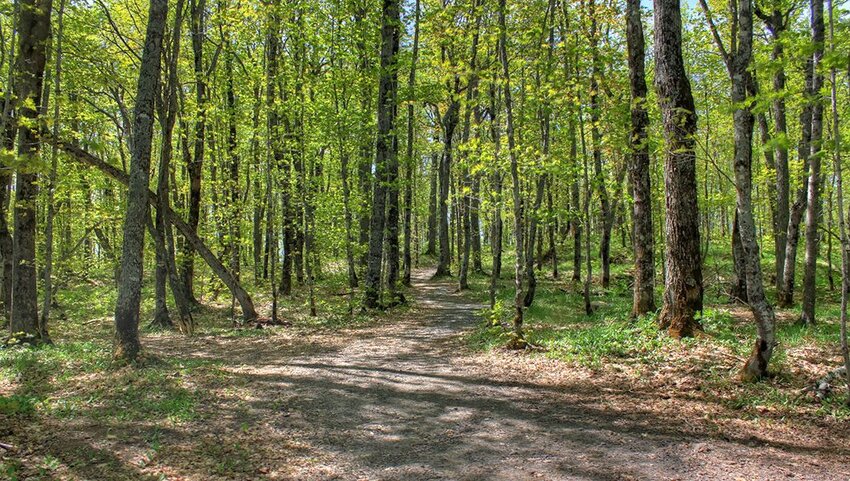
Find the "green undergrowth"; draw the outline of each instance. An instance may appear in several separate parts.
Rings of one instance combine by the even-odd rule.
[[[763,382],[743,385],[737,379],[737,372],[749,354],[756,336],[756,328],[747,306],[731,303],[724,290],[731,279],[717,274],[733,272],[726,253],[721,250],[711,252],[704,270],[706,274],[705,307],[699,318],[705,334],[692,339],[675,341],[657,328],[657,311],[631,320],[631,268],[627,260],[612,264],[611,283],[605,290],[598,283],[599,267],[594,264],[594,282],[591,286],[591,301],[595,311],[590,315],[585,314],[582,284],[571,280],[572,266],[568,261],[559,265],[559,279],[552,278],[551,263],[538,270],[536,294],[532,306],[525,310],[523,327],[527,341],[540,348],[533,352],[571,364],[603,370],[610,364],[643,375],[651,375],[667,365],[681,366],[682,371],[697,369],[699,388],[729,407],[755,417],[770,411],[791,412],[808,401],[799,395],[800,390],[818,376],[838,366],[840,295],[839,289],[830,290],[826,276],[826,263],[820,264],[817,313],[819,324],[809,327],[798,324],[799,308],[777,311],[777,338],[779,342],[770,366],[773,377]],[[512,269],[505,268],[499,283],[496,306],[480,311],[481,322],[465,339],[473,350],[487,351],[506,347],[511,342],[514,296]],[[816,414],[850,418],[850,410],[844,404],[844,385],[838,387],[839,393],[813,409]],[[466,295],[480,302],[488,303],[489,276],[471,276],[471,289]],[[802,376],[797,368],[802,358],[811,370]],[[656,302],[661,306],[663,285],[656,285]],[[770,273],[772,260],[764,258],[764,272]],[[502,265],[512,267],[513,259],[505,258]],[[772,286],[767,285],[769,299],[774,297]]]
[[[11,394],[0,396],[0,414],[8,416],[50,415],[62,419],[85,418],[110,421],[141,421],[166,419],[170,422],[184,422],[195,418],[200,395],[182,381],[190,375],[214,375],[218,365],[217,361],[188,359],[160,359],[147,356],[133,366],[118,367],[111,362],[109,344],[101,341],[72,342],[34,347],[17,347],[0,350],[0,378],[11,382],[15,389]]]

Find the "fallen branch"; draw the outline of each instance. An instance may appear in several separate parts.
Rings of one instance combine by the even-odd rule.
[[[0,442],[0,448],[1,448],[8,451],[11,450],[13,450],[15,447],[13,445]]]
[[[801,396],[807,393],[813,393],[816,398],[820,400],[823,400],[830,396],[834,387],[834,383],[846,377],[846,367],[842,366],[832,371],[815,381],[809,386],[803,389],[800,393]]]
[[[250,322],[258,317],[250,295],[244,290],[236,279],[218,258],[177,214],[166,204],[165,209],[166,217],[191,245],[228,288],[233,296],[237,299],[242,309],[244,322]],[[129,184],[129,175],[101,159],[69,142],[44,135],[43,139],[56,146],[77,161],[85,165],[96,168],[108,176],[126,186]],[[158,198],[154,192],[148,191],[148,202],[155,207],[159,207]]]

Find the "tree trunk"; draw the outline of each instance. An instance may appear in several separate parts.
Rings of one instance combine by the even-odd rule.
[[[582,248],[582,225],[581,216],[578,210],[581,204],[580,197],[580,177],[575,172],[571,187],[571,204],[575,210],[571,213],[570,223],[573,240],[573,269],[572,280],[576,282],[581,282]],[[570,163],[574,166],[578,166],[577,144],[575,120],[571,118],[569,122],[570,152]]]
[[[133,127],[133,143],[129,177],[126,215],[124,219],[120,282],[115,312],[116,336],[114,357],[126,361],[135,361],[141,348],[138,336],[139,314],[143,273],[144,231],[148,210],[150,161],[155,97],[159,82],[162,43],[168,0],[151,0],[145,41],[138,82]]]
[[[203,43],[206,33],[205,18],[206,0],[190,0],[191,17],[190,32],[192,39],[196,104],[196,116],[194,130],[194,151],[191,161],[187,166],[187,171],[189,178],[189,199],[187,223],[193,234],[197,235],[200,216],[202,173],[205,152],[207,99],[206,86],[206,76],[203,59]],[[198,304],[194,294],[194,258],[195,254],[192,243],[184,240],[181,256],[182,262],[180,275],[186,292],[192,304]]]
[[[847,236],[846,222],[844,216],[842,159],[841,154],[841,132],[839,126],[839,114],[838,110],[836,69],[834,65],[830,70],[831,88],[831,103],[833,142],[833,156],[836,196],[841,252],[842,288],[840,318],[840,343],[848,392],[847,403],[850,403],[850,347],[848,347],[847,320],[847,306],[850,287],[850,259],[848,255],[850,251],[850,240]],[[832,0],[828,0],[830,43],[830,51],[835,53],[833,5]]]
[[[18,109],[18,135],[17,161],[19,166],[16,171],[14,215],[11,323],[11,333],[24,333],[38,340],[50,341],[46,329],[39,325],[36,263],[36,205],[38,190],[38,175],[36,169],[28,168],[36,166],[40,148],[40,141],[37,130],[38,117],[42,109],[42,92],[46,59],[46,51],[50,33],[52,0],[21,0],[19,7],[17,30],[19,37],[19,42],[13,81]]]
[[[788,235],[790,201],[789,196],[790,187],[787,143],[783,140],[787,139],[787,128],[786,111],[784,95],[785,86],[784,57],[784,49],[781,37],[787,26],[787,16],[777,7],[765,15],[757,7],[755,11],[765,23],[771,33],[772,43],[771,61],[775,64],[775,70],[773,74],[773,87],[774,99],[772,103],[772,107],[774,122],[774,137],[781,141],[774,142],[775,190],[775,200],[774,239],[776,287],[777,293],[782,290],[784,283],[784,272]]]
[[[415,98],[410,98],[407,108],[407,133],[405,183],[404,200],[404,237],[403,260],[403,274],[402,283],[408,287],[411,283],[412,257],[411,259],[413,195],[413,180],[416,163],[414,156],[414,108]],[[411,65],[408,80],[408,88],[410,93],[415,96],[416,74],[416,66],[419,49],[419,34],[420,0],[415,0],[414,29]]]
[[[697,121],[690,84],[685,72],[681,49],[681,18],[679,0],[654,0],[656,78],[655,82],[662,114],[666,141],[665,163],[666,213],[666,255],[667,261],[665,281],[664,303],[658,324],[675,338],[691,336],[701,327],[695,317],[697,311],[701,311],[703,299],[702,261],[701,257],[694,144]]]
[[[765,377],[775,344],[775,317],[771,305],[767,302],[763,286],[757,233],[754,221],[752,198],[752,142],[754,119],[751,109],[752,101],[747,99],[756,93],[749,69],[752,57],[753,17],[751,0],[742,0],[737,3],[737,18],[733,19],[733,30],[739,34],[727,59],[727,65],[732,84],[731,99],[736,108],[733,113],[734,135],[734,166],[737,201],[736,221],[743,251],[747,295],[747,299],[757,326],[758,336],[751,355],[740,372],[743,380],[753,380]]]
[[[630,146],[631,150],[629,168],[633,202],[632,216],[633,228],[634,275],[632,316],[636,317],[656,310],[654,291],[654,245],[652,215],[652,196],[650,180],[650,168],[649,148],[647,142],[649,117],[646,106],[647,88],[645,77],[645,51],[643,27],[641,16],[640,0],[628,0],[626,6],[627,42],[631,98],[631,125]]]
[[[12,274],[14,265],[13,258],[13,241],[6,214],[9,208],[11,192],[10,188],[12,179],[11,173],[5,169],[0,169],[0,258],[2,258],[2,274],[0,278],[0,294],[2,301],[3,318],[8,322],[10,318],[12,301]],[[14,129],[10,128],[8,135],[4,140],[4,147],[11,152],[14,148]]]
[[[191,336],[194,332],[194,322],[191,315],[191,302],[184,285],[180,280],[176,265],[172,231],[168,215],[170,211],[170,193],[169,178],[173,153],[173,133],[178,110],[177,95],[179,81],[177,73],[177,61],[180,50],[180,33],[182,25],[184,0],[178,0],[171,38],[171,51],[168,57],[168,77],[159,114],[162,136],[157,185],[157,194],[156,219],[151,231],[155,241],[157,261],[157,314],[165,316],[159,319],[155,314],[154,323],[163,322],[162,327],[167,327],[172,325],[165,306],[165,289],[166,281],[170,286],[177,309],[180,331]],[[162,314],[159,313],[160,294],[162,297]]]
[[[501,63],[505,105],[507,117],[507,128],[508,146],[510,161],[510,171],[513,185],[512,190],[513,196],[514,232],[516,253],[515,270],[515,297],[514,302],[515,312],[513,322],[514,347],[524,347],[525,343],[523,331],[523,313],[524,309],[523,300],[524,255],[523,232],[524,226],[520,179],[515,139],[512,97],[510,82],[510,67],[507,52],[506,0],[499,0],[499,31],[498,46]]]
[[[455,129],[459,120],[459,111],[460,105],[457,100],[451,100],[442,119],[444,148],[440,161],[438,176],[439,180],[438,222],[439,228],[439,259],[435,276],[451,276],[451,262],[449,222],[449,193],[451,177],[451,167],[453,151],[452,142]],[[452,99],[456,99],[456,95],[452,95]]]
[[[736,211],[733,222],[732,235],[732,252],[734,272],[734,276],[733,281],[730,287],[729,295],[732,302],[747,303],[747,282],[746,278],[747,266],[746,251],[744,248],[740,232],[739,213]]]
[[[439,167],[442,163],[439,153],[433,153],[431,164],[429,168],[430,172],[429,207],[427,223],[427,245],[425,254],[431,256],[436,256],[437,235],[437,215],[438,183],[437,183]]]
[[[821,176],[821,155],[823,124],[823,113],[824,107],[821,91],[823,83],[823,74],[819,71],[823,52],[824,33],[823,0],[810,0],[811,16],[812,39],[815,49],[812,58],[812,66],[813,78],[810,102],[812,102],[811,135],[809,161],[808,198],[806,216],[806,245],[804,271],[802,312],[800,322],[805,325],[814,325],[816,321],[815,314],[816,292],[816,274],[819,238],[818,226],[822,208],[820,204]]]
[[[391,295],[395,295],[395,287],[398,271],[398,187],[396,182],[398,170],[397,151],[398,147],[395,126],[398,100],[397,95],[398,88],[397,69],[400,34],[400,10],[399,0],[383,0],[381,35],[381,65],[378,94],[378,131],[376,147],[376,180],[374,184],[369,243],[369,257],[365,283],[364,308],[378,308],[381,288],[381,270],[382,266],[385,219],[388,227],[387,237],[388,245],[388,283]],[[389,201],[389,213],[385,212],[385,202]]]
[[[502,231],[503,227],[502,212],[502,177],[500,153],[501,149],[501,134],[498,114],[501,108],[497,100],[498,93],[495,80],[489,86],[490,110],[492,114],[490,125],[491,137],[494,145],[493,154],[493,164],[491,178],[491,201],[493,205],[493,217],[491,225],[490,242],[492,257],[492,267],[489,292],[491,309],[495,307],[498,282],[501,274],[502,258]]]
[[[534,253],[535,243],[539,244],[543,242],[542,238],[538,239],[537,232],[538,218],[542,204],[543,197],[546,186],[546,176],[542,174],[538,176],[536,184],[536,191],[534,203],[532,211],[528,217],[528,237],[526,245],[525,264],[527,283],[527,288],[523,302],[525,307],[530,307],[533,302],[536,290],[536,276],[534,270]],[[548,147],[544,147],[544,151],[548,150]]]
[[[55,191],[58,163],[58,148],[54,145],[51,150],[51,165],[47,188],[48,192],[47,207],[45,226],[45,253],[43,277],[43,298],[40,322],[41,332],[47,335],[48,331],[47,327],[49,319],[51,306],[53,302],[53,285],[52,281],[53,273],[54,241],[55,195]],[[58,26],[58,33],[56,37],[56,52],[54,78],[54,123],[52,129],[54,136],[58,135],[60,124],[60,108],[63,50],[62,45],[64,34],[64,20],[65,1],[61,0],[57,16]]]
[[[240,271],[240,208],[241,202],[239,194],[239,161],[237,137],[237,107],[234,87],[233,58],[235,54],[229,32],[225,31],[222,41],[225,45],[225,57],[226,111],[228,131],[227,142],[227,171],[226,178],[223,183],[225,187],[227,207],[225,212],[227,233],[229,240],[228,250],[230,254],[230,271],[238,280]]]
[[[796,265],[796,259],[800,230],[800,224],[807,205],[808,191],[809,187],[808,176],[810,168],[810,146],[812,135],[812,117],[813,109],[811,101],[805,101],[800,114],[801,139],[798,145],[798,158],[803,164],[803,179],[797,190],[794,203],[791,207],[787,229],[785,259],[782,280],[782,288],[778,294],[777,304],[782,307],[790,307],[793,303],[793,299]],[[805,91],[807,96],[813,96],[812,86],[814,81],[813,58],[809,57],[806,62],[805,71]]]
[[[595,0],[590,0],[588,5],[590,17],[590,32],[592,72],[590,78],[590,106],[592,151],[594,174],[594,184],[599,193],[601,224],[602,230],[599,244],[601,264],[601,283],[603,288],[608,288],[610,281],[610,252],[611,232],[613,224],[613,211],[611,207],[603,169],[602,154],[602,134],[600,130],[600,118],[601,108],[599,104],[599,80],[602,74],[601,62],[598,51],[598,40],[597,14],[595,6]]]

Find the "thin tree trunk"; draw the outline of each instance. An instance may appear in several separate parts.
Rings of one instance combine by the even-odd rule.
[[[841,132],[839,126],[839,114],[838,109],[836,69],[834,65],[830,70],[831,90],[831,103],[833,142],[833,158],[836,196],[841,252],[842,289],[840,319],[840,345],[844,364],[848,394],[847,403],[850,404],[850,348],[848,348],[847,319],[847,305],[850,292],[850,240],[847,235],[846,221],[844,216],[842,160],[841,155]],[[831,52],[835,52],[833,6],[832,0],[828,0],[830,47]]]
[[[55,192],[58,162],[58,148],[54,145],[51,149],[51,165],[47,189],[48,195],[45,228],[45,252],[43,280],[43,299],[40,323],[40,331],[47,336],[48,331],[47,327],[53,298],[53,285],[52,280],[53,272],[54,238]],[[57,18],[58,28],[57,27],[54,82],[54,114],[53,135],[58,136],[60,125],[60,108],[62,65],[63,59],[64,21],[65,0],[60,0]]]
[[[598,51],[598,40],[597,12],[595,6],[595,0],[590,0],[588,5],[590,18],[590,32],[592,72],[590,78],[590,106],[592,151],[595,189],[599,191],[601,224],[602,230],[600,241],[601,275],[601,283],[603,288],[608,288],[610,281],[610,249],[611,231],[613,224],[613,210],[611,206],[603,170],[602,153],[602,134],[600,129],[599,80],[602,74],[601,62]]]
[[[498,113],[502,110],[497,100],[498,92],[496,85],[496,78],[489,86],[490,108],[492,115],[490,124],[491,136],[494,145],[493,156],[493,164],[491,177],[491,201],[493,205],[493,217],[490,236],[491,240],[492,267],[489,292],[491,309],[495,307],[498,282],[501,274],[502,260],[502,231],[503,227],[502,212],[502,170],[500,152],[501,154],[501,132]]]
[[[772,104],[774,123],[774,135],[779,141],[774,143],[775,187],[775,206],[774,239],[776,287],[777,293],[783,289],[786,252],[788,239],[790,216],[789,212],[790,204],[789,196],[790,182],[788,159],[787,134],[787,125],[784,92],[785,88],[784,51],[782,36],[787,27],[788,14],[783,12],[778,8],[773,8],[767,15],[761,11],[756,3],[755,12],[765,23],[772,36],[772,45],[771,60],[775,66],[775,70],[773,74],[773,90],[774,98]]]
[[[747,266],[746,251],[743,245],[740,232],[739,215],[736,210],[733,222],[732,235],[732,254],[733,260],[734,276],[729,293],[730,299],[734,302],[747,303],[747,276],[746,278]]]
[[[821,176],[821,155],[823,124],[823,113],[824,107],[820,92],[823,84],[823,74],[819,71],[823,52],[824,33],[823,0],[810,0],[811,16],[812,39],[815,49],[812,58],[812,69],[814,73],[810,100],[812,104],[811,135],[809,161],[808,198],[806,216],[806,244],[804,270],[803,295],[802,310],[800,322],[805,325],[813,325],[817,322],[815,316],[816,286],[816,274],[819,238],[818,226],[822,208],[820,204]]]
[[[793,303],[793,296],[795,279],[796,261],[800,231],[800,226],[807,204],[809,185],[808,179],[810,167],[810,147],[812,136],[812,120],[813,108],[811,100],[807,100],[803,105],[800,115],[801,137],[798,147],[798,158],[803,164],[803,179],[797,190],[794,203],[791,207],[787,229],[785,259],[782,280],[782,288],[778,294],[777,304],[782,307],[790,307]],[[813,96],[814,73],[813,68],[813,58],[809,57],[806,62],[805,69],[805,88],[806,96]]]
[[[634,280],[632,316],[636,317],[656,310],[654,291],[654,245],[652,215],[652,196],[650,180],[650,168],[649,147],[647,143],[649,118],[646,106],[646,99],[648,91],[645,78],[645,49],[643,27],[641,16],[640,0],[628,0],[626,6],[627,42],[631,97],[631,133],[630,137],[631,159],[629,167],[633,201],[632,219],[633,223]]]
[[[436,256],[436,251],[437,239],[438,235],[437,230],[437,212],[438,186],[438,172],[441,162],[440,154],[434,152],[429,169],[430,173],[429,208],[427,222],[427,245],[425,254],[429,256]]]
[[[159,83],[162,43],[168,0],[151,0],[148,19],[148,23],[138,82],[133,128],[133,147],[128,186],[127,206],[124,224],[120,282],[115,312],[116,338],[114,358],[134,362],[141,348],[138,336],[139,314],[143,273],[144,231],[148,209],[151,148],[155,96]]]
[[[206,31],[205,20],[206,0],[190,0],[191,17],[190,32],[192,39],[196,104],[194,135],[194,151],[191,162],[186,166],[189,178],[189,198],[187,223],[193,234],[197,234],[200,217],[202,174],[205,152],[207,103],[206,82],[206,76],[203,59],[203,44]],[[194,260],[195,252],[190,242],[184,240],[181,256],[182,262],[180,273],[184,285],[184,289],[193,305],[199,304],[194,295]]]
[[[499,0],[499,33],[498,44],[500,60],[502,65],[502,76],[504,91],[504,98],[507,117],[507,128],[508,146],[510,161],[510,170],[513,186],[512,190],[513,196],[514,232],[516,253],[515,270],[515,289],[513,329],[515,347],[524,347],[526,343],[524,339],[523,326],[523,312],[524,255],[523,232],[524,226],[521,188],[515,137],[511,86],[510,81],[510,67],[507,52],[506,0]]]
[[[403,270],[402,283],[406,286],[411,285],[411,273],[412,269],[411,248],[412,240],[411,236],[412,226],[413,196],[413,179],[416,163],[414,157],[414,112],[416,76],[416,64],[418,59],[419,41],[420,0],[415,0],[414,15],[414,29],[411,65],[408,80],[408,90],[414,98],[409,99],[407,107],[407,133],[404,205],[404,236],[403,259]]]
[[[455,129],[459,120],[459,111],[460,105],[457,100],[451,100],[442,119],[444,148],[440,161],[438,176],[439,184],[438,218],[439,246],[439,260],[435,276],[451,276],[451,258],[450,245],[451,241],[449,229],[449,192],[451,180],[451,167],[453,151],[452,142]],[[452,95],[452,99],[456,99],[456,95]],[[456,85],[454,91],[458,90]],[[455,84],[459,81],[455,79]]]

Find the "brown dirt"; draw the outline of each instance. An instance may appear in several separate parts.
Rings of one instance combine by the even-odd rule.
[[[266,479],[419,480],[767,480],[790,479],[847,481],[850,477],[847,423],[797,426],[786,419],[742,420],[680,386],[642,386],[640,380],[607,375],[541,357],[509,352],[473,353],[466,349],[460,336],[477,322],[476,310],[482,308],[454,292],[453,283],[430,281],[427,273],[418,272],[415,281],[416,306],[405,318],[362,329],[298,335],[282,333],[264,338],[235,338],[156,336],[145,339],[146,349],[156,355],[220,359],[222,371],[188,375],[183,384],[204,393],[199,420],[182,423],[106,423],[87,418],[41,426],[46,451],[61,459],[61,453],[76,451],[100,462],[63,465],[50,479],[138,479],[163,475],[172,480]],[[150,449],[151,433],[157,433],[161,448]]]

